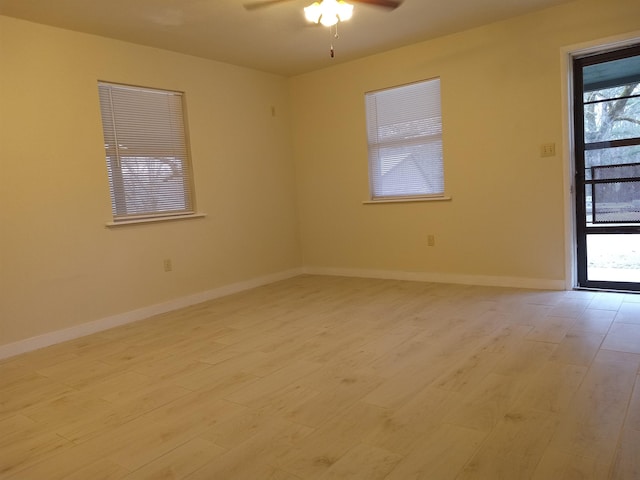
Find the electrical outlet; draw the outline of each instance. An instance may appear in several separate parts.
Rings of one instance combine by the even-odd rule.
[[[435,236],[432,234],[431,234],[427,236],[427,244],[430,248],[431,247],[435,246]]]
[[[541,157],[552,157],[556,155],[555,144],[556,143],[546,143],[548,144],[543,144],[541,147]]]
[[[163,264],[165,273],[166,272],[171,272],[172,270],[172,260],[170,259],[164,259]]]

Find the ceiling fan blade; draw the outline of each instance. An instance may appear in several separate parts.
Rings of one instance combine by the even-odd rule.
[[[261,1],[258,1],[246,3],[243,5],[246,10],[253,10],[274,5],[280,3],[286,2],[291,0],[265,0]]]
[[[402,2],[399,0],[347,0],[350,1],[368,4],[376,6],[385,7],[385,8],[394,9],[400,6]]]

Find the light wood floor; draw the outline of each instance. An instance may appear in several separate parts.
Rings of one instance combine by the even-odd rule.
[[[268,480],[347,479],[385,480],[436,479],[640,479],[640,295],[582,292],[550,292],[377,280],[303,276],[9,359],[0,363],[0,478],[36,480],[175,479]]]

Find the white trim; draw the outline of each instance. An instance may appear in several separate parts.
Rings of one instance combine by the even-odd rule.
[[[427,282],[485,286],[506,287],[543,290],[565,290],[565,280],[559,280],[518,277],[487,276],[477,275],[451,274],[428,272],[417,272],[336,268],[312,267],[306,267],[302,270],[307,274],[368,278]]]
[[[105,225],[110,228],[115,227],[148,223],[164,222],[180,220],[203,218],[207,217],[205,213],[190,213],[192,214],[178,215],[160,215],[152,217],[134,218],[123,220],[107,222]]]
[[[302,268],[289,270],[227,285],[203,292],[176,299],[108,317],[64,329],[51,332],[12,343],[0,346],[0,360],[56,344],[145,319],[153,316],[229,295],[298,276],[303,273]]]
[[[452,201],[452,196],[425,196],[423,197],[398,197],[394,198],[390,197],[382,197],[375,199],[363,201],[362,203],[366,205],[374,204],[397,203],[425,202]]]
[[[0,360],[92,334],[120,326],[149,318],[153,316],[255,288],[291,278],[304,274],[384,279],[485,286],[505,287],[550,290],[565,290],[564,280],[535,279],[520,277],[504,277],[397,271],[314,267],[306,267],[293,269],[220,287],[214,289],[97,320],[72,327],[47,333],[8,344],[0,346]]]
[[[564,200],[565,221],[564,234],[565,258],[565,287],[568,291],[577,285],[576,254],[575,248],[576,242],[575,193],[575,179],[573,137],[573,114],[572,61],[573,55],[564,49],[561,53],[561,88],[562,110],[562,140]]]
[[[574,57],[598,53],[627,47],[640,41],[640,30],[625,34],[563,47],[560,49],[561,73],[562,129],[562,138],[563,144],[562,151],[564,158],[563,166],[564,182],[565,240],[565,289],[569,290],[577,287],[576,227],[575,208],[574,162],[573,139],[573,111],[572,62]]]

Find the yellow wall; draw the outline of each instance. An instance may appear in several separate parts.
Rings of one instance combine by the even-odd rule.
[[[318,271],[342,271],[423,272],[427,278],[458,279],[468,278],[503,284],[514,278],[535,282],[563,284],[565,276],[565,186],[563,172],[567,159],[563,157],[562,50],[567,46],[640,29],[640,3],[636,0],[582,1],[429,41],[291,79],[298,195],[304,264]],[[368,91],[440,76],[444,132],[445,188],[452,202],[362,205],[369,198],[364,93]],[[558,154],[553,158],[540,158],[540,147],[546,143],[556,143]],[[436,247],[427,247],[427,235],[435,235]],[[348,43],[348,30],[346,26],[341,39]]]
[[[569,162],[563,152],[562,52],[565,47],[640,30],[640,3],[636,0],[582,0],[570,4],[388,52],[290,79],[173,53],[0,17],[0,346],[248,280],[305,266],[312,270],[414,272],[433,278],[482,280],[529,279],[562,283],[565,278],[566,187],[563,172]],[[111,215],[97,93],[97,79],[185,91],[198,206],[205,219],[107,229]],[[451,202],[371,205],[361,204],[369,197],[363,92],[437,76],[442,79],[446,189]],[[554,141],[558,152],[555,158],[540,158],[540,145]],[[163,273],[164,258],[172,258],[174,272]],[[427,235],[436,235],[436,247],[427,247]]]
[[[0,345],[207,291],[223,286],[300,267],[300,253],[297,236],[287,80],[281,77],[173,53],[0,17],[0,269]],[[111,213],[97,89],[97,79],[102,80],[185,91],[198,208],[207,218],[107,229]],[[167,274],[162,269],[165,257],[173,260],[173,272]],[[271,107],[276,107],[276,116],[272,118]]]

